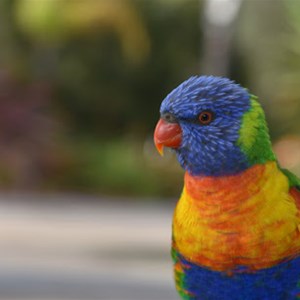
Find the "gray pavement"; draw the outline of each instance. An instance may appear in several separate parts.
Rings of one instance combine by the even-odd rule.
[[[171,227],[171,222],[173,206],[137,202],[133,203],[125,199],[96,199],[80,196],[64,196],[56,195],[50,196],[36,195],[0,194],[0,299],[29,300],[70,300],[178,300],[174,287],[172,275],[172,264],[169,254]]]

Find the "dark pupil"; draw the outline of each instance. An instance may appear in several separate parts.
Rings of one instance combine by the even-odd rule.
[[[210,118],[208,114],[207,113],[203,113],[205,114],[202,114],[201,118],[202,122],[203,120],[204,122],[209,120]]]

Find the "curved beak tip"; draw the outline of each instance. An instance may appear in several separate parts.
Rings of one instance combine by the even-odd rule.
[[[161,143],[159,143],[155,142],[155,145],[157,150],[162,157],[164,154],[164,145]]]

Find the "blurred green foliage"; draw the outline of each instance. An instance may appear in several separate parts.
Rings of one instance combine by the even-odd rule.
[[[143,148],[141,143],[135,139],[129,138],[114,139],[102,141],[85,137],[79,141],[78,139],[69,142],[76,148],[73,166],[69,166],[69,170],[67,174],[59,178],[56,176],[47,181],[55,187],[60,186],[64,187],[70,190],[76,190],[82,192],[96,193],[119,194],[124,196],[140,195],[149,196],[153,195],[160,196],[168,196],[175,191],[179,194],[181,189],[182,181],[179,168],[173,163],[170,169],[162,162],[162,158],[146,158],[143,154]],[[163,175],[167,179],[162,183]],[[168,160],[170,164],[170,156]],[[161,168],[163,164],[165,168]]]
[[[3,0],[0,5],[0,106],[11,105],[1,114],[6,116],[12,111],[21,111],[10,118],[4,118],[0,142],[2,188],[20,188],[62,190],[129,195],[168,196],[180,193],[182,172],[173,158],[162,160],[155,151],[151,141],[160,103],[169,91],[189,76],[201,73],[201,60],[204,24],[203,12],[205,8],[204,1],[192,0],[185,1],[141,0],[91,0],[81,1],[59,0]],[[244,0],[236,24],[235,32],[231,47],[230,77],[250,88],[261,98],[271,124],[271,134],[276,139],[289,132],[299,134],[300,93],[298,81],[299,77],[300,55],[299,33],[300,23],[298,2],[290,0],[258,1]],[[11,134],[11,125],[17,119],[19,124],[15,133]],[[7,86],[8,81],[12,87],[10,91],[2,92]],[[4,137],[10,136],[9,143]]]

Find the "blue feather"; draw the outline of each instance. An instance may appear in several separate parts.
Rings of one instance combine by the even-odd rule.
[[[250,109],[250,96],[247,90],[228,79],[224,78],[209,76],[195,76],[185,81],[170,93],[163,101],[161,107],[161,114],[170,113],[174,115],[180,124],[183,134],[182,144],[176,151],[179,162],[185,170],[194,175],[220,176],[238,173],[248,168],[249,164],[246,156],[236,144],[238,138],[243,114]],[[205,110],[210,110],[214,112],[215,118],[208,126],[201,126],[197,120],[200,113]]]
[[[242,267],[238,268],[229,274],[224,272],[213,271],[190,262],[176,252],[175,257],[175,262],[181,264],[184,272],[182,286],[185,290],[185,299],[206,300],[295,300],[300,293],[299,283],[300,273],[300,257],[284,262],[270,268],[254,271],[248,270]]]

